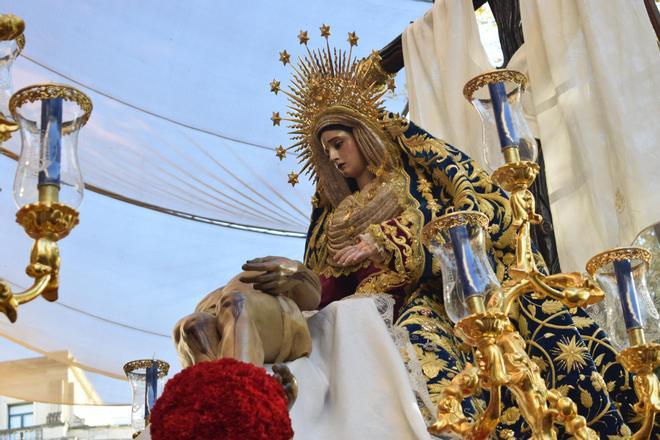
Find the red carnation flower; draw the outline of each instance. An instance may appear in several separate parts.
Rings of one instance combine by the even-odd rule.
[[[204,362],[185,369],[168,381],[163,393],[154,406],[150,418],[152,439],[157,440],[288,440],[294,438],[283,388],[280,383],[263,369],[250,364],[227,358],[211,362]]]

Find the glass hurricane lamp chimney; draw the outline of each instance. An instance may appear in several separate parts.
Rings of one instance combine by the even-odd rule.
[[[505,163],[504,155],[510,154],[516,148],[519,160],[536,162],[538,153],[538,148],[534,137],[525,119],[522,104],[523,95],[527,81],[525,76],[519,72],[508,70],[497,70],[480,75],[467,82],[464,89],[464,94],[476,109],[481,117],[483,134],[483,153],[486,166],[490,171],[494,171]]]
[[[38,202],[44,188],[48,186],[55,190],[52,194],[57,194],[56,201],[76,209],[82,201],[84,185],[78,158],[78,137],[80,129],[88,120],[92,106],[88,96],[69,86],[53,84],[31,86],[21,89],[12,96],[9,106],[15,121],[19,124],[22,143],[14,184],[14,199],[19,208],[25,205]]]

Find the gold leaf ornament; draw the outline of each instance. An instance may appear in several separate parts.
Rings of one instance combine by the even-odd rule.
[[[561,385],[556,388],[556,391],[559,392],[562,397],[567,397],[568,393],[573,387],[573,386],[566,384],[562,385]]]
[[[502,423],[509,425],[511,425],[517,422],[517,421],[520,417],[520,411],[517,407],[513,406],[504,411],[501,418]]]
[[[582,329],[587,328],[594,324],[594,322],[591,318],[587,317],[579,316],[575,316],[572,318],[575,325],[578,329]]]
[[[560,302],[556,300],[547,300],[543,302],[542,307],[541,307],[543,312],[548,315],[551,315],[560,311],[563,309],[563,304]]]
[[[592,385],[596,391],[602,391],[607,389],[607,386],[603,378],[600,373],[599,373],[595,371],[591,373],[590,380],[592,384]]]
[[[584,407],[588,409],[592,407],[593,405],[593,401],[592,397],[590,393],[584,389],[580,388],[580,399],[581,403]]]

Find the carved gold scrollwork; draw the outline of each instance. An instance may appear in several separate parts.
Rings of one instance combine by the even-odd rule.
[[[16,39],[22,35],[25,29],[25,25],[24,20],[19,17],[12,14],[0,14],[0,40],[7,41]]]
[[[479,369],[468,362],[460,373],[453,377],[449,385],[444,388],[440,396],[438,408],[437,421],[429,428],[429,432],[435,435],[439,435],[448,432],[452,432],[467,438],[473,438],[468,436],[472,430],[474,424],[464,415],[461,403],[464,399],[474,395],[479,389]]]
[[[630,260],[639,260],[644,261],[647,265],[650,264],[653,255],[646,249],[639,247],[623,247],[621,248],[615,248],[598,254],[591,258],[586,265],[586,269],[589,274],[593,276],[600,268],[609,263],[616,261],[625,259]]]
[[[503,165],[494,172],[492,176],[493,181],[507,191],[510,192],[528,189],[534,181],[540,170],[539,165],[533,162],[525,161],[521,161]]]
[[[474,93],[485,85],[490,84],[507,81],[515,83],[524,88],[527,84],[527,79],[525,75],[520,72],[511,70],[499,69],[500,70],[495,70],[481,74],[473,78],[466,83],[463,90],[463,94],[468,101],[472,101]]]
[[[595,432],[587,427],[585,418],[577,414],[577,407],[571,400],[554,391],[548,390],[540,374],[538,366],[530,359],[525,349],[526,345],[523,339],[503,313],[490,310],[483,313],[475,313],[456,323],[457,334],[470,345],[476,348],[477,366],[468,364],[464,370],[453,378],[450,384],[442,391],[438,408],[437,422],[428,429],[434,435],[451,432],[473,440],[489,438],[501,417],[501,387],[505,386],[511,390],[522,414],[532,431],[532,438],[539,440],[556,440],[555,422],[563,424],[568,432],[576,438],[586,440],[594,440],[598,438]],[[462,400],[475,394],[481,388],[490,390],[490,399],[487,409],[476,421],[472,421],[464,415],[461,405]]]
[[[483,213],[475,211],[461,211],[457,212],[446,214],[433,220],[425,225],[422,232],[422,240],[425,246],[429,247],[431,240],[438,240],[442,241],[439,233],[461,225],[472,225],[481,227],[487,230],[488,224],[488,217]]]
[[[78,223],[79,219],[77,211],[61,203],[40,202],[34,204],[26,205],[17,212],[16,217],[17,222],[22,225],[28,235],[35,240],[33,245],[29,264],[26,268],[26,273],[34,279],[32,286],[23,292],[12,293],[9,284],[0,279],[0,312],[4,313],[12,323],[16,321],[18,305],[28,302],[41,295],[48,301],[55,301],[58,297],[60,257],[57,241],[67,236]]]
[[[14,120],[18,121],[18,108],[27,103],[56,98],[61,98],[67,101],[76,103],[84,113],[72,121],[62,124],[62,133],[66,135],[76,131],[87,123],[91,114],[93,106],[91,100],[88,96],[71,86],[60,84],[36,84],[21,89],[12,95],[9,102],[9,109]]]
[[[9,140],[14,132],[19,128],[18,124],[11,120],[6,118],[5,116],[0,113],[0,143]]]
[[[43,237],[50,237],[57,241],[67,236],[70,232],[79,222],[79,216],[76,210],[66,205],[58,203],[37,203],[24,206],[16,213],[16,221],[24,228],[27,235],[36,240]]]
[[[654,371],[660,367],[660,344],[654,343],[649,343],[631,347],[624,350],[617,356],[617,360],[623,365],[626,370],[634,374],[634,387],[638,402],[632,407],[641,417],[642,421],[642,425],[638,431],[632,436],[632,440],[642,440],[649,439],[652,431],[657,413],[660,412],[660,381]]]
[[[136,371],[134,370],[149,368],[155,363],[157,368],[157,374],[158,378],[162,378],[168,375],[170,365],[166,362],[155,359],[143,359],[127,362],[123,367],[125,374],[127,374]]]

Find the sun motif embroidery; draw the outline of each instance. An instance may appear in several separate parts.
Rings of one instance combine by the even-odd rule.
[[[588,353],[588,349],[581,340],[576,339],[575,335],[569,341],[567,337],[562,337],[561,341],[557,343],[557,345],[552,351],[555,356],[557,361],[561,368],[565,369],[569,373],[574,369],[580,372],[583,367],[587,366],[586,355]]]

